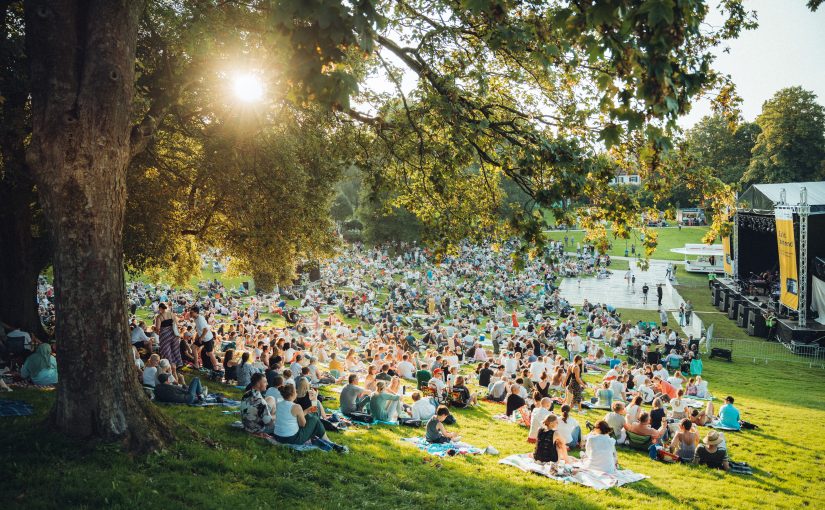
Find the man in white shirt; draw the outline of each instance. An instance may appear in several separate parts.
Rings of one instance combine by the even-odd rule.
[[[130,340],[133,345],[138,348],[142,347],[148,349],[151,353],[151,347],[152,345],[150,340],[146,334],[144,329],[145,327],[145,321],[140,321],[132,330],[130,336]]]
[[[540,380],[542,374],[546,369],[546,364],[542,356],[535,361],[531,363],[530,368],[530,377],[532,381],[537,382]]]
[[[507,358],[505,358],[503,363],[506,376],[513,376],[517,372],[518,368],[518,360],[514,358],[513,353],[509,353]]]
[[[551,399],[546,397],[541,400],[540,405],[533,410],[531,416],[531,423],[528,438],[528,442],[535,443],[537,439],[538,432],[544,421],[552,412],[553,403]]]
[[[397,368],[398,373],[400,377],[408,379],[414,378],[415,367],[409,360],[409,355],[405,353],[402,357],[402,361],[398,363]]]
[[[419,392],[413,392],[412,397],[413,403],[411,407],[411,417],[416,420],[427,421],[435,414],[436,408],[431,398],[422,398]]]
[[[662,379],[665,380],[669,377],[669,375],[668,371],[664,368],[662,364],[658,364],[656,369],[653,373],[654,376],[657,376]]]

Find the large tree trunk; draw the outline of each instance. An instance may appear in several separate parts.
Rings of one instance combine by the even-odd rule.
[[[54,250],[57,356],[60,382],[52,415],[58,430],[74,437],[124,440],[130,449],[137,451],[155,449],[171,439],[171,430],[159,411],[148,401],[140,387],[129,344],[125,300],[122,241],[126,188],[126,170],[130,154],[129,141],[137,27],[146,0],[32,0],[25,2],[27,47],[31,66],[32,92],[32,138],[27,157],[36,177],[43,207],[51,226]]]

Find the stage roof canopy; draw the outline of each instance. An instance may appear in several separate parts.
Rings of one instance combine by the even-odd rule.
[[[739,212],[751,212],[759,214],[773,214],[774,206],[780,202],[781,192],[784,188],[786,194],[785,199],[788,204],[797,204],[800,200],[800,189],[805,186],[807,193],[807,201],[812,213],[825,213],[825,182],[801,182],[793,183],[757,184],[752,186],[742,193],[739,198]]]
[[[672,248],[670,251],[675,253],[694,256],[724,256],[723,247],[721,244],[708,245],[704,244],[687,244],[681,248]]]

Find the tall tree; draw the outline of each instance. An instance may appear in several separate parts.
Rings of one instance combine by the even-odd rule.
[[[721,115],[716,114],[704,117],[685,134],[685,150],[690,152],[689,156],[696,165],[712,168],[722,181],[729,184],[738,184],[750,163],[751,151],[761,130],[758,124],[751,122],[732,124]]]
[[[825,107],[818,103],[816,94],[797,86],[782,89],[763,104],[762,111],[756,120],[761,130],[752,151],[750,165],[742,180],[744,184],[769,183],[804,181],[816,181],[825,179]]]
[[[159,411],[150,403],[141,390],[130,357],[125,309],[122,233],[126,193],[126,172],[131,152],[132,104],[135,76],[135,55],[138,25],[146,2],[138,0],[33,0],[25,3],[27,53],[30,60],[32,135],[26,158],[33,171],[54,241],[55,306],[58,366],[61,378],[52,414],[58,430],[72,436],[125,440],[133,450],[152,449],[171,438],[171,432]]]

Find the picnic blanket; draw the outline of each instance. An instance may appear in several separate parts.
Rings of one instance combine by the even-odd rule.
[[[221,402],[218,401],[218,396],[210,394],[202,401],[191,405],[200,407],[211,406],[238,407],[242,404],[240,401],[230,399],[223,397]]]
[[[712,422],[705,425],[708,427],[713,428],[718,430],[734,432],[740,432],[742,428],[735,428],[723,426],[718,423]]]
[[[25,416],[33,414],[33,406],[25,401],[0,399],[0,416]]]
[[[438,444],[430,443],[423,437],[402,438],[401,441],[410,443],[429,454],[440,457],[446,457],[449,451],[454,451],[456,455],[471,455],[482,454],[483,450],[461,441]]]
[[[579,460],[571,458],[570,466],[574,468],[565,470],[563,474],[558,474],[553,463],[541,464],[534,462],[530,454],[516,454],[503,458],[499,463],[515,467],[523,471],[535,473],[565,483],[576,483],[599,490],[604,490],[639,481],[649,477],[629,470],[620,470],[613,474],[591,469],[583,469]]]
[[[519,412],[515,412],[509,417],[504,413],[493,415],[492,419],[507,422],[511,424],[519,425],[525,427],[529,427],[529,426]],[[529,417],[527,419],[529,422]]]
[[[320,448],[310,443],[301,444],[299,445],[282,443],[278,442],[275,438],[267,434],[262,433],[260,434],[250,434],[260,438],[275,446],[282,446],[297,451],[302,451],[300,452],[315,450],[324,451]],[[243,425],[241,421],[235,421],[229,425],[234,428],[243,430]]]

